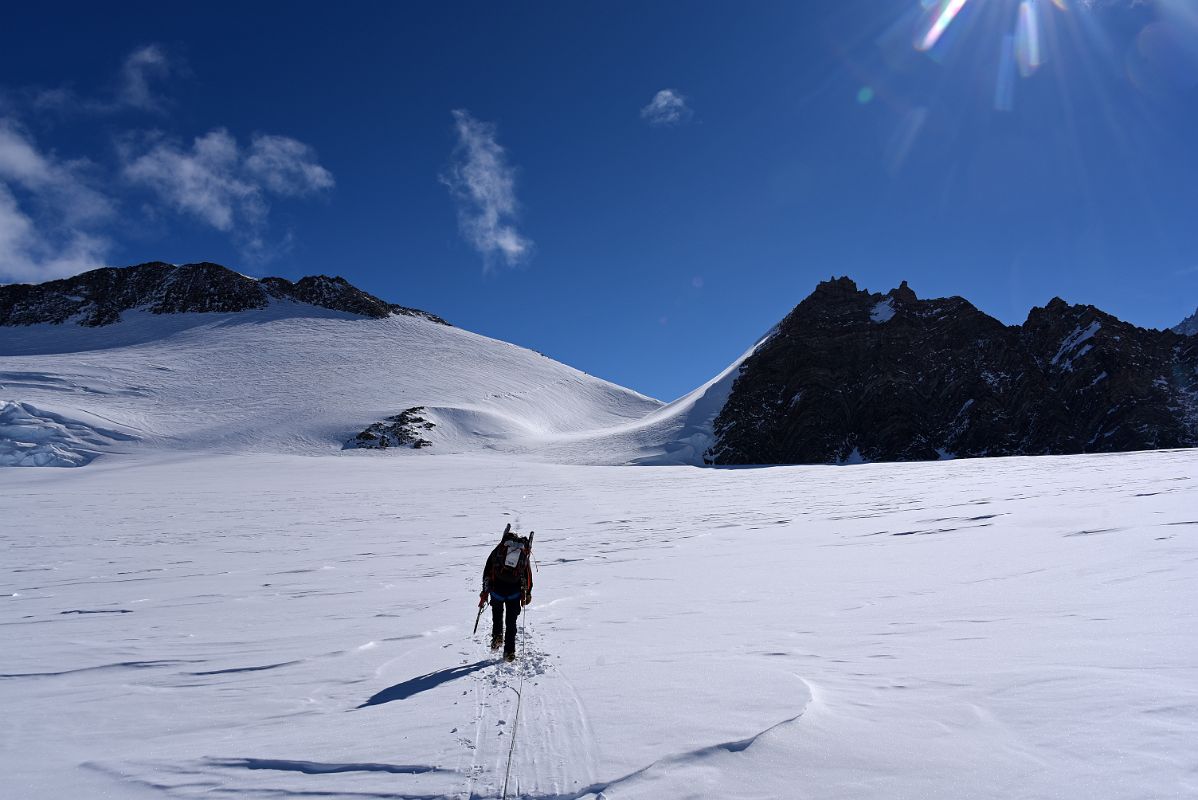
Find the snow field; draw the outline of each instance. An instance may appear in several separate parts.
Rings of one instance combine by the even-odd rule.
[[[483,456],[363,458],[243,455],[103,458],[84,469],[0,471],[0,627],[5,645],[0,651],[0,797],[306,797],[498,798],[513,735],[512,796],[535,798],[1160,798],[1198,795],[1198,641],[1194,637],[1198,570],[1198,454],[1191,452],[742,470],[563,466]],[[538,570],[519,663],[501,666],[486,648],[486,618],[471,638],[481,564],[507,521],[536,532]],[[517,727],[514,700],[523,675],[523,701]]]

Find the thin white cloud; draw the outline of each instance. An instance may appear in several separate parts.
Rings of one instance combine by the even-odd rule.
[[[266,210],[260,187],[241,178],[241,159],[238,144],[225,129],[217,129],[195,139],[189,150],[174,142],[159,141],[141,153],[127,145],[122,149],[124,178],[149,188],[171,207],[195,217],[220,231],[231,232],[238,217],[252,224],[260,222]]]
[[[244,149],[226,129],[218,128],[194,140],[190,147],[158,137],[139,143],[126,141],[120,149],[123,164],[122,174],[129,182],[147,188],[170,207],[221,231],[232,234],[247,255],[256,258],[269,257],[269,248],[264,242],[263,233],[269,210],[268,196],[301,197],[332,188],[334,181],[332,174],[317,162],[315,152],[306,144],[284,136],[258,135]]]
[[[0,183],[0,281],[35,283],[76,274],[106,265],[111,243],[104,237],[76,230],[69,230],[57,236],[51,236],[37,227],[31,217],[24,213],[9,189]]]
[[[495,125],[476,120],[467,110],[454,110],[452,114],[458,140],[449,169],[441,179],[458,203],[459,226],[463,235],[483,257],[485,268],[491,268],[495,256],[501,256],[507,265],[513,266],[530,257],[534,243],[520,234],[515,225],[519,207],[515,194],[515,170],[508,162],[505,150],[497,143]]]
[[[245,164],[248,172],[262,182],[267,189],[282,196],[302,197],[321,190],[332,188],[334,181],[331,173],[317,162],[314,151],[308,145],[288,137],[272,135],[254,136]]]
[[[132,108],[150,111],[161,111],[165,103],[153,90],[152,82],[156,79],[163,79],[168,76],[174,65],[161,45],[151,44],[139,48],[131,53],[124,61],[121,72],[121,80],[116,93],[116,99],[119,104]]]
[[[686,97],[674,90],[669,88],[658,91],[651,101],[641,109],[640,116],[649,124],[656,127],[674,126],[686,122],[694,115],[686,102]]]
[[[0,118],[0,180],[21,188],[38,197],[41,202],[58,210],[69,224],[101,220],[112,215],[115,207],[108,197],[90,186],[87,174],[94,167],[87,160],[59,161],[54,155],[40,152],[31,138],[13,120]]]
[[[124,59],[115,84],[94,96],[82,96],[68,85],[33,92],[32,103],[34,110],[65,113],[108,114],[129,110],[164,114],[169,105],[167,98],[157,92],[156,85],[183,68],[181,62],[168,54],[165,48],[158,44],[148,44],[134,50]]]
[[[104,265],[109,249],[109,241],[95,229],[113,216],[116,207],[109,198],[91,185],[91,165],[84,161],[62,161],[52,153],[41,151],[33,140],[11,119],[0,119],[0,280],[40,281],[68,275]]]

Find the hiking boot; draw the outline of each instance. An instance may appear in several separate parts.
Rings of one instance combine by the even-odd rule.
[[[496,637],[491,640],[490,649],[493,651],[499,650],[503,645],[503,639],[500,637]]]
[[[504,660],[507,662],[514,662],[516,659],[516,654],[513,652],[506,652],[504,655]]]

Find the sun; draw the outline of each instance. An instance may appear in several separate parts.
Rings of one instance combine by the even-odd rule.
[[[963,12],[977,10],[975,16],[987,26],[994,27],[1000,50],[996,80],[995,105],[998,110],[1012,110],[1016,76],[1027,78],[1035,74],[1046,61],[1046,52],[1043,33],[1049,14],[1069,12],[1070,6],[1067,0],[919,0],[923,11],[913,42],[915,50],[932,53],[943,43],[952,27],[966,16]]]

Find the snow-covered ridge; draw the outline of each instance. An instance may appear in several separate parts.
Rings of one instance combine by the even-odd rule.
[[[49,323],[0,328],[0,397],[40,408],[50,407],[70,418],[85,414],[98,415],[139,439],[138,448],[150,451],[340,453],[345,442],[371,424],[419,405],[437,426],[429,435],[434,453],[488,451],[609,463],[628,459],[614,453],[552,450],[557,440],[638,421],[662,406],[658,401],[588,375],[529,350],[416,316],[367,317],[278,299],[265,308],[229,313],[156,314],[146,309],[125,312],[120,323],[94,328]],[[368,452],[351,452],[348,457],[380,457]]]
[[[155,266],[86,274],[71,286],[9,287],[22,292],[47,287],[91,308],[28,325],[29,303],[0,306],[11,324],[0,327],[0,389],[16,400],[41,404],[53,399],[69,412],[99,413],[128,427],[146,450],[304,453],[337,452],[369,426],[416,407],[432,427],[422,433],[420,458],[432,453],[493,452],[561,463],[610,464],[700,464],[713,441],[712,422],[723,406],[743,363],[768,336],[710,381],[667,406],[554,361],[532,351],[445,325],[438,318],[420,313],[394,315],[383,306],[355,306],[354,289],[338,279],[310,278],[293,284],[277,279],[252,280],[213,264],[176,268]],[[210,283],[201,312],[172,311],[193,302],[175,289],[187,282]],[[128,284],[125,292],[94,288],[115,274]],[[42,376],[6,386],[4,372]],[[248,286],[271,293],[268,298],[242,292]],[[348,457],[380,457],[378,453],[357,452]]]
[[[726,403],[745,362],[775,335],[779,329],[775,326],[753,344],[750,348],[719,374],[695,390],[652,413],[643,420],[615,431],[605,432],[606,437],[616,440],[625,439],[628,444],[615,450],[636,454],[629,461],[646,465],[693,465],[705,463],[708,452],[715,442],[714,422]]]

